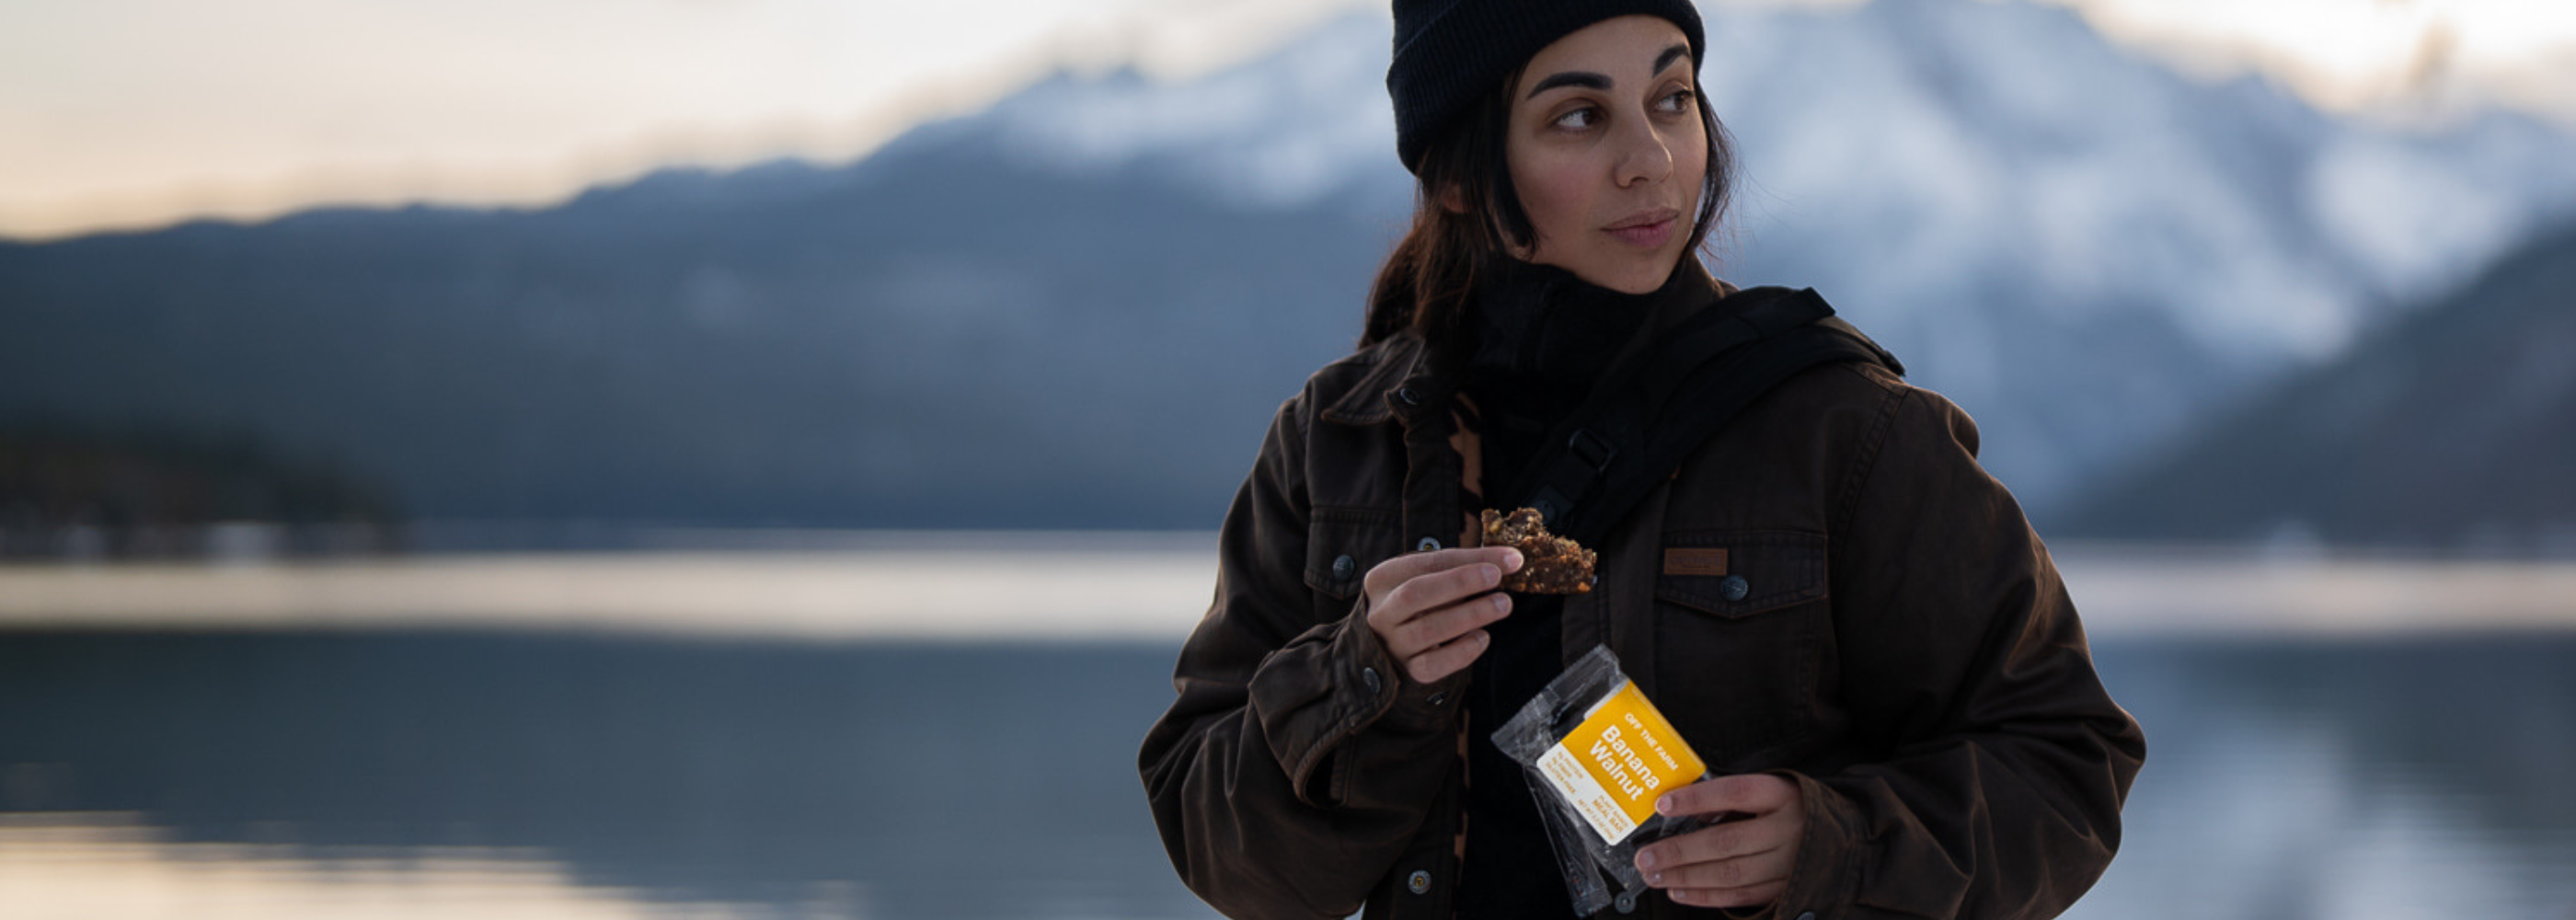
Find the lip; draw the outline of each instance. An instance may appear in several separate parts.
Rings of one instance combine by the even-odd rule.
[[[1603,228],[1604,232],[1623,242],[1643,248],[1658,248],[1669,240],[1678,222],[1679,211],[1671,208],[1656,208],[1634,212]]]

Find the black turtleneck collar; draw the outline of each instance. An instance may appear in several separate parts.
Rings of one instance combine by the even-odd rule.
[[[1596,285],[1560,267],[1508,259],[1480,285],[1465,326],[1471,338],[1466,356],[1467,385],[1500,377],[1534,377],[1553,386],[1585,388],[1624,346],[1645,332],[1656,318],[1674,315],[1665,308],[1694,306],[1717,297],[1717,286],[1695,258],[1684,257],[1659,289],[1641,294],[1629,294]]]
[[[1488,500],[1511,502],[1521,497],[1496,493],[1507,487],[1542,435],[1578,406],[1604,369],[1651,330],[1718,298],[1721,289],[1696,259],[1685,256],[1660,288],[1643,294],[1629,294],[1596,285],[1556,266],[1509,260],[1482,283],[1462,325],[1464,365],[1459,381],[1477,406],[1475,425],[1485,441],[1484,486]]]

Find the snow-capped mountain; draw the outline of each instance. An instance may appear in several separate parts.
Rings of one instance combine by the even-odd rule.
[[[1126,69],[1095,80],[1061,75],[1004,100],[969,123],[977,130],[967,142],[989,144],[1018,164],[1075,176],[1099,176],[1141,164],[1229,204],[1257,208],[1299,208],[1339,198],[1376,210],[1406,205],[1411,180],[1395,159],[1393,119],[1385,88],[1390,26],[1383,16],[1353,13],[1326,23],[1256,61],[1188,83],[1160,84]]]
[[[2366,335],[2337,360],[2292,376],[2247,404],[2216,416],[2160,455],[2090,487],[2067,521],[2077,530],[2158,539],[2261,541],[2279,549],[2333,545],[2576,558],[2576,380],[2576,223],[2531,240],[2468,285]]]
[[[2515,241],[2576,205],[2576,139],[2525,117],[2487,112],[2438,129],[2404,128],[2322,113],[2258,78],[2206,85],[2109,42],[2064,8],[1970,0],[1881,0],[1848,9],[1708,7],[1703,87],[1736,141],[1744,176],[1717,268],[1736,282],[1812,285],[1910,362],[1918,381],[1954,396],[1988,425],[1989,463],[2041,504],[2260,379],[2329,358],[2391,312],[2468,278]],[[1247,210],[1348,209],[1391,225],[1410,204],[1409,179],[1396,162],[1384,85],[1389,27],[1383,15],[1350,14],[1259,60],[1185,84],[1158,84],[1128,72],[1091,80],[1060,76],[961,122],[928,128],[887,154],[981,147],[1026,168],[1084,180],[1168,182]]]
[[[253,226],[205,224],[36,245],[0,244],[0,433],[31,417],[148,439],[172,431],[247,439],[384,489],[413,519],[517,519],[945,527],[1215,527],[1278,402],[1356,338],[1369,281],[1412,206],[1383,89],[1389,30],[1383,15],[1352,15],[1236,67],[1178,84],[1119,74],[1047,80],[974,115],[922,126],[848,167],[779,163],[724,174],[674,170],[538,211],[325,210]],[[1716,267],[1736,283],[1811,285],[1981,421],[1985,460],[2044,524],[2122,470],[2467,277],[2576,203],[2576,140],[2528,120],[2490,113],[2438,131],[2405,131],[2322,114],[2256,80],[2204,86],[2105,43],[2063,9],[1975,0],[1884,0],[1845,10],[1710,8],[1704,86],[1737,140],[1745,174]]]

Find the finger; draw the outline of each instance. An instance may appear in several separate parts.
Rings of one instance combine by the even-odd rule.
[[[1648,885],[1665,888],[1742,888],[1784,881],[1788,876],[1796,855],[1793,849],[1784,846],[1777,848],[1714,861],[1689,863],[1646,874]]]
[[[1399,625],[1414,618],[1473,596],[1490,592],[1499,586],[1503,573],[1499,566],[1487,563],[1478,563],[1418,576],[1397,586],[1383,600],[1383,606]]]
[[[1657,811],[1669,815],[1710,815],[1733,811],[1761,814],[1779,810],[1796,800],[1798,793],[1796,785],[1780,777],[1767,774],[1746,774],[1718,777],[1684,786],[1658,798]]]
[[[1678,904],[1703,907],[1752,907],[1767,904],[1779,899],[1785,893],[1786,885],[1785,880],[1737,889],[1700,888],[1696,889],[1675,889],[1667,892],[1669,897]]]
[[[1373,567],[1363,578],[1363,588],[1372,599],[1384,598],[1399,585],[1421,575],[1480,563],[1497,565],[1505,572],[1517,570],[1522,563],[1519,551],[1509,547],[1477,547],[1448,549],[1395,556]]]
[[[1507,616],[1513,603],[1507,594],[1494,592],[1460,601],[1419,615],[1394,630],[1387,643],[1391,654],[1403,657],[1450,642],[1471,631],[1483,628]]]
[[[1434,641],[1417,641],[1404,648],[1396,648],[1398,631],[1416,620],[1475,595],[1489,592],[1500,583],[1500,568],[1483,562],[1451,569],[1420,575],[1397,586],[1386,596],[1374,602],[1367,615],[1369,626],[1390,640],[1390,649],[1400,657],[1438,643]]]
[[[1801,823],[1778,811],[1750,820],[1726,823],[1682,834],[1639,848],[1636,861],[1639,871],[1649,876],[1687,865],[1725,860],[1752,854],[1787,849],[1797,843]]]
[[[1406,661],[1407,674],[1418,683],[1429,684],[1445,678],[1470,665],[1482,653],[1489,643],[1489,634],[1480,629],[1466,634],[1446,644],[1429,650]]]

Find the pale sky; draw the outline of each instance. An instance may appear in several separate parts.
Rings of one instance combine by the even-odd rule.
[[[1308,25],[1351,9],[1385,10],[1383,0],[988,0],[970,5],[858,0],[0,0],[0,237],[47,238],[207,215],[256,219],[322,203],[542,204],[667,165],[734,166],[789,154],[830,163],[854,159],[920,119],[972,110],[1061,67],[1093,71],[1132,61],[1151,75],[1182,79],[1269,49]],[[2387,107],[2392,97],[2431,85],[2442,98],[2504,101],[2576,124],[2576,3],[2569,0],[2051,0],[2076,6],[2113,35],[2212,75],[2262,69],[2330,108]]]

